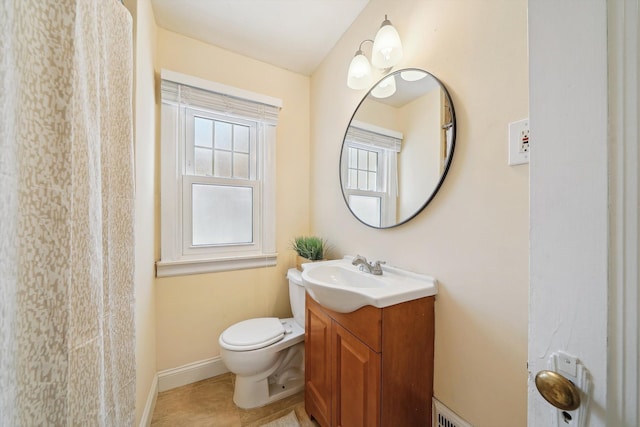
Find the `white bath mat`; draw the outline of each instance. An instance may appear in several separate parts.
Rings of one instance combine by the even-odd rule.
[[[287,415],[270,422],[261,426],[262,427],[300,427],[300,425],[294,411],[292,411]]]

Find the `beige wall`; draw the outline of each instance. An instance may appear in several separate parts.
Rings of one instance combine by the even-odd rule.
[[[155,299],[155,270],[154,265],[155,255],[156,225],[153,214],[156,202],[155,174],[156,170],[156,146],[155,142],[156,128],[154,73],[156,26],[149,0],[128,0],[124,3],[133,16],[134,30],[134,61],[135,67],[134,88],[134,132],[136,179],[135,230],[135,314],[136,336],[136,426],[139,424],[152,389],[156,371],[156,322]]]
[[[282,99],[283,103],[277,130],[277,195],[276,218],[278,263],[275,267],[157,279],[157,356],[158,370],[173,368],[219,355],[218,336],[226,327],[238,321],[258,316],[290,316],[287,282],[285,276],[288,268],[295,266],[294,252],[289,249],[289,242],[297,235],[307,234],[309,227],[309,92],[309,77],[284,70],[159,28],[157,41],[158,51],[157,72],[163,68]]]
[[[508,167],[507,162],[507,123],[528,116],[527,33],[527,0],[372,0],[367,7],[314,74],[311,81],[311,230],[330,241],[336,254],[360,254],[408,269],[433,275],[440,281],[436,307],[435,396],[476,427],[526,426],[527,384],[528,234],[528,166]],[[373,37],[386,12],[403,39],[405,55],[400,66],[424,68],[442,80],[451,93],[458,121],[456,150],[449,175],[436,198],[422,213],[405,225],[390,230],[377,230],[366,227],[351,216],[342,199],[338,177],[339,152],[345,128],[364,91],[352,91],[345,86],[348,64],[361,40]]]
[[[401,124],[398,117],[399,111],[397,108],[382,102],[376,102],[374,99],[368,98],[368,100],[360,105],[356,117],[353,118],[358,121],[384,128],[383,129],[401,132]]]

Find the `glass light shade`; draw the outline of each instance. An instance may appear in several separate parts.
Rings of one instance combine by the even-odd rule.
[[[367,88],[371,85],[373,79],[371,66],[365,55],[359,50],[351,61],[348,72],[348,79],[347,83],[348,87],[355,90],[359,90]]]
[[[417,70],[405,70],[407,71],[402,71],[400,74],[402,79],[409,82],[416,81],[417,81],[427,76],[427,73],[423,71]]]
[[[403,55],[402,44],[398,33],[388,20],[385,20],[376,35],[372,50],[372,63],[376,68],[385,69],[393,67],[401,60]]]
[[[395,78],[393,75],[384,79],[374,87],[371,91],[371,95],[377,98],[386,98],[392,95],[396,92],[396,85]]]

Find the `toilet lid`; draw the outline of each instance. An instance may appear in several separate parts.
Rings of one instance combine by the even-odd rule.
[[[253,350],[265,347],[281,340],[285,334],[285,330],[279,319],[274,317],[268,318],[257,318],[245,320],[235,324],[226,329],[221,335],[221,343],[226,348],[230,350],[241,351]]]

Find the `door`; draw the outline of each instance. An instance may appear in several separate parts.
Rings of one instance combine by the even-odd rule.
[[[530,117],[531,131],[530,197],[530,277],[528,426],[577,426],[576,412],[558,410],[542,398],[533,381],[537,372],[551,368],[554,355],[561,351],[577,358],[577,364],[589,373],[581,389],[582,426],[634,426],[638,425],[638,285],[638,150],[638,3],[611,0],[533,1],[529,0]]]
[[[334,350],[333,359],[333,425],[337,427],[378,427],[380,423],[380,398],[381,361],[380,354],[375,352],[352,334],[334,321],[332,327],[333,346]]]

